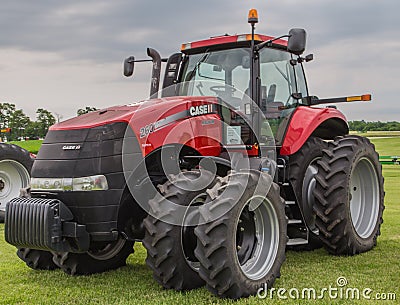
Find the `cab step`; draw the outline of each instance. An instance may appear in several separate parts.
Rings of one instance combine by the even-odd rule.
[[[301,245],[308,244],[308,241],[306,239],[300,238],[290,238],[287,243],[288,246],[296,246]]]
[[[302,222],[302,220],[298,219],[289,219],[288,221],[288,225],[293,224],[301,224]]]

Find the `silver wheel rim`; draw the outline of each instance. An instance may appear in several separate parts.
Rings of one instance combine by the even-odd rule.
[[[20,189],[25,188],[29,185],[30,181],[30,176],[28,170],[20,163],[16,161],[12,160],[2,160],[0,163],[0,208],[4,211],[6,203],[20,195]]]
[[[302,186],[302,202],[303,210],[307,212],[303,214],[306,222],[310,229],[314,231],[316,230],[315,223],[315,215],[313,211],[313,207],[315,203],[315,198],[313,193],[315,189],[316,185],[316,181],[315,177],[318,172],[318,168],[317,161],[321,159],[321,157],[317,157],[312,160],[306,170],[305,173]]]
[[[250,257],[244,262],[240,263],[239,258],[237,257],[242,271],[248,279],[259,280],[265,277],[271,269],[276,259],[279,246],[279,223],[277,215],[273,206],[269,199],[259,196],[254,196],[246,203],[241,212],[241,215],[247,206],[254,214],[255,243]],[[242,230],[240,221],[238,219],[237,230]],[[235,236],[235,245],[237,241]],[[238,247],[236,253],[238,253],[239,249]]]
[[[306,170],[305,175],[303,180],[302,191],[302,200],[305,205],[312,209],[313,206],[315,202],[315,199],[313,194],[314,188],[315,190],[316,182],[315,177],[318,172],[318,168],[316,162],[322,158],[319,157],[314,159],[313,159]]]
[[[370,237],[374,230],[378,219],[379,209],[379,201],[380,196],[379,191],[379,183],[377,174],[374,166],[370,160],[366,158],[361,158],[354,167],[350,179],[350,212],[353,226],[358,235],[362,238],[366,238]]]
[[[110,243],[106,245],[102,248],[101,249],[88,251],[88,255],[97,260],[108,260],[114,257],[121,251],[124,246],[126,242],[126,240],[120,237],[117,241]]]

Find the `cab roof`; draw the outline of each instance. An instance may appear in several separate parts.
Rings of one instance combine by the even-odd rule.
[[[231,47],[239,47],[250,46],[251,40],[251,34],[230,35],[226,34],[221,36],[213,37],[203,40],[186,43],[182,44],[181,51],[185,54],[189,54],[203,52],[208,49],[223,49]],[[266,41],[275,39],[274,37],[265,35],[255,34],[254,36],[255,44],[260,43]],[[282,39],[278,39],[273,42],[273,46],[283,49],[287,49],[287,41]]]

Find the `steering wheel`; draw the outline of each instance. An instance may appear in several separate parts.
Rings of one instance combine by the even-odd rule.
[[[232,93],[236,91],[236,89],[234,87],[221,85],[216,85],[209,88],[209,89],[217,94],[217,95],[226,93],[230,89]],[[229,89],[227,90],[225,89]]]

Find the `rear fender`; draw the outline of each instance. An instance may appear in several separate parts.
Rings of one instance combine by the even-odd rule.
[[[339,110],[332,108],[316,108],[299,106],[296,110],[292,117],[287,129],[286,133],[280,152],[281,155],[291,155],[295,153],[300,149],[310,136],[316,136],[328,140],[333,139],[337,136],[348,134],[349,128],[345,117]]]

